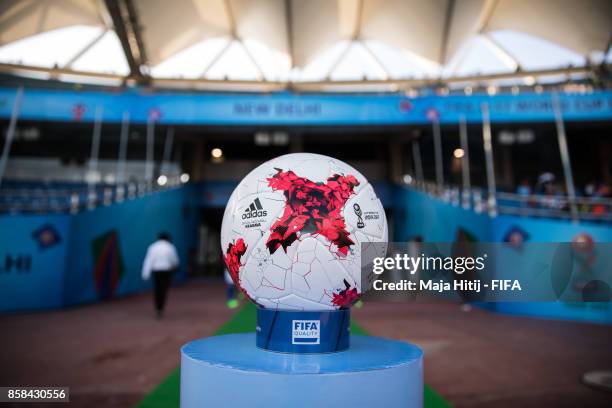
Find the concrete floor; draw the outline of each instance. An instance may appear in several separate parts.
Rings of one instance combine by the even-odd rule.
[[[421,304],[409,303],[367,303],[364,308],[355,310],[352,316],[367,330],[376,335],[409,341],[422,347],[425,352],[425,381],[454,405],[459,407],[612,407],[612,394],[588,388],[579,381],[583,373],[595,369],[612,369],[612,326],[545,320],[507,316],[474,308],[471,312],[462,312],[458,304],[445,302]]]
[[[354,312],[354,319],[372,334],[410,341],[425,348],[425,381],[457,407],[612,407],[612,394],[590,389],[580,383],[580,375],[587,370],[612,368],[612,326],[540,320],[505,316],[476,309],[466,314],[454,303],[408,304],[394,303],[369,303]],[[179,363],[179,347],[187,341],[211,334],[233,314],[224,305],[225,290],[221,283],[192,282],[172,290],[166,316],[162,321],[155,320],[149,293],[103,303],[58,311],[0,316],[0,385],[70,385],[72,407],[130,407],[162,381]]]
[[[71,407],[131,407],[165,378],[179,363],[179,348],[189,340],[210,335],[233,314],[225,305],[225,287],[222,283],[216,284],[198,282],[174,288],[170,291],[166,314],[163,320],[155,319],[151,294],[136,295],[103,303],[78,307],[67,310],[6,316],[0,316],[0,382],[3,386],[14,385],[68,385],[71,389]],[[22,404],[29,408],[33,404]]]

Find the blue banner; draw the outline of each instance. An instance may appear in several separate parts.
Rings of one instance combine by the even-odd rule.
[[[6,216],[0,217],[0,311],[11,311],[23,309],[39,309],[60,307],[62,303],[63,288],[70,228],[70,215],[34,215],[32,216]]]
[[[430,95],[413,98],[398,94],[296,94],[285,92],[267,94],[148,92],[141,89],[132,89],[113,91],[91,91],[32,89],[27,88],[24,94],[19,118],[29,120],[73,122],[92,122],[98,106],[103,107],[103,122],[120,122],[124,112],[129,112],[131,123],[146,123],[148,119],[164,124],[233,125],[396,125],[429,123],[433,118],[439,118],[441,123],[456,123],[463,114],[468,122],[481,122],[481,104],[489,103],[491,121],[496,122],[553,121],[552,95],[548,93],[499,94],[491,96],[485,94],[440,96]],[[612,91],[598,91],[587,94],[560,94],[560,101],[565,121],[612,121]],[[0,118],[9,118],[15,97],[16,88],[0,88]]]

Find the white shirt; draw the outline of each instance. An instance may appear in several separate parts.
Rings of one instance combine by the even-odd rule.
[[[175,269],[179,264],[179,260],[176,249],[173,244],[165,240],[158,240],[149,246],[143,263],[142,272],[142,278],[146,280],[150,278],[152,271],[162,271]]]

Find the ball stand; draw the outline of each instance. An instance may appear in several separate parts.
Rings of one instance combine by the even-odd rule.
[[[408,343],[367,336],[349,335],[350,310],[314,312],[281,311],[259,308],[257,315],[257,333],[216,336],[192,341],[181,348],[181,408],[234,407],[340,407],[423,407],[423,353],[419,348]]]

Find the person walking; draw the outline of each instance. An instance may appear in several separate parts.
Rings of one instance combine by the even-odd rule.
[[[162,318],[168,292],[171,282],[173,273],[179,265],[179,258],[175,247],[171,242],[170,234],[163,232],[158,235],[158,239],[154,243],[149,246],[143,263],[142,272],[142,279],[147,280],[153,276],[154,296],[154,304],[158,319]]]
[[[228,308],[233,309],[239,306],[239,302],[236,298],[235,294],[236,288],[235,284],[227,268],[224,268],[224,279],[226,286],[226,296],[227,304]]]

